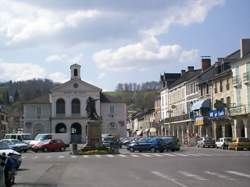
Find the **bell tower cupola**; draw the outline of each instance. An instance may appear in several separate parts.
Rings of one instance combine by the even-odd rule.
[[[74,64],[70,66],[71,74],[71,79],[81,79],[80,72],[81,66],[78,64]]]

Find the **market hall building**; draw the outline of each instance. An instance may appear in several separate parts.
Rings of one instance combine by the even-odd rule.
[[[86,141],[88,119],[86,110],[87,100],[90,97],[95,99],[95,104],[96,112],[101,118],[101,128],[103,134],[110,134],[121,137],[125,137],[127,132],[126,129],[127,109],[126,105],[121,98],[108,96],[103,93],[101,89],[82,80],[81,79],[81,66],[77,64],[70,65],[71,78],[70,80],[52,89],[49,94],[34,99],[27,102],[23,103],[23,128],[25,133],[32,133],[33,136],[40,133],[55,133],[62,136],[66,136],[70,141],[74,134],[81,135],[81,141],[84,142]]]

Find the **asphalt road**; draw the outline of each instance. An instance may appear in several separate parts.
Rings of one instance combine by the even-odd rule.
[[[16,187],[21,186],[41,186],[52,187],[56,186],[79,187],[161,187],[223,187],[233,187],[237,186],[242,187],[249,187],[250,181],[250,152],[245,151],[241,152],[211,149],[184,148],[181,152],[157,153],[130,153],[125,150],[121,150],[121,154],[117,155],[110,155],[74,156],[69,154],[69,152],[47,153],[24,153],[22,166],[16,177]]]

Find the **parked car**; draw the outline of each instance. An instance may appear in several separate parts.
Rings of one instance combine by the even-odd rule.
[[[232,138],[230,137],[222,137],[224,138],[219,138],[217,142],[216,140],[216,148],[227,149],[230,142],[231,143],[232,142]]]
[[[128,145],[127,149],[131,152],[138,151],[140,152],[145,151],[157,152],[155,151],[163,152],[165,148],[164,145],[164,141],[160,138],[156,137],[154,138],[142,138],[137,141],[132,142]]]
[[[160,137],[164,142],[164,150],[167,151],[171,150],[172,151],[179,151],[180,149],[180,144],[179,139],[174,136],[162,136],[164,137]]]
[[[4,139],[16,139],[28,144],[32,141],[32,135],[29,133],[13,133],[9,134],[5,134]]]
[[[0,140],[1,142],[5,142],[6,143],[14,150],[18,152],[27,152],[28,149],[29,151],[30,146],[26,143],[19,141],[21,140],[15,139],[3,139],[1,140]]]
[[[31,147],[40,143],[46,140],[51,140],[52,139],[52,135],[50,134],[37,134],[34,140],[31,141],[30,144]]]
[[[202,138],[198,139],[197,143],[197,147],[203,147],[203,148],[207,147],[211,147],[215,148],[216,146],[215,141],[210,137],[200,137]]]
[[[62,140],[58,139],[54,139],[50,140],[45,140],[39,143],[32,146],[32,150],[35,152],[41,151],[45,152],[52,151],[65,151],[66,147],[66,145]]]
[[[229,142],[228,149],[231,150],[237,150],[235,151],[242,150],[250,150],[250,140],[248,138],[242,137],[238,137],[240,138],[237,138],[230,143]]]
[[[122,147],[122,143],[118,140],[120,139],[117,139],[111,136],[107,136],[107,137],[102,138],[102,144],[106,147],[116,146],[120,148]]]
[[[14,159],[12,160],[15,160],[16,164],[16,169],[18,169],[21,165],[22,161],[21,154],[10,148],[8,144],[4,142],[0,142],[0,154],[2,155],[4,153]]]

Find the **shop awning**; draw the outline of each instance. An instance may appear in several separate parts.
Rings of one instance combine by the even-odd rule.
[[[141,130],[139,130],[135,133],[139,136],[141,135],[143,131]]]
[[[143,130],[143,133],[146,133],[150,130],[147,128]]]
[[[156,128],[152,128],[154,127],[150,128],[150,133],[156,133]]]
[[[191,108],[191,111],[200,110],[202,108],[210,108],[210,101],[212,100],[208,99],[202,99],[204,100],[200,100],[194,103]]]

